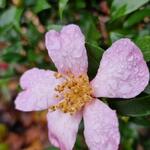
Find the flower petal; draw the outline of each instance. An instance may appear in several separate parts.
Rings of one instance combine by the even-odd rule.
[[[114,97],[123,98],[131,98],[136,96],[141,92],[142,92],[148,83],[149,79],[149,73],[148,68],[142,54],[140,50],[133,42],[126,38],[117,41],[106,51],[105,51],[101,61],[100,66],[98,70],[98,72],[95,78],[91,83],[92,86],[94,90],[94,95],[97,97],[107,97],[116,98]]]
[[[23,91],[19,93],[15,101],[16,109],[24,111],[29,111],[46,109],[47,108],[51,105],[56,103],[57,101],[55,97],[56,94],[54,90],[55,86],[60,83],[60,80],[56,80],[55,76],[54,78],[54,73],[53,71],[43,70],[35,68],[32,69],[27,71],[26,71],[21,78],[20,82],[21,88],[22,86]]]
[[[83,115],[84,121],[84,127],[85,125],[84,133],[85,139],[88,146],[90,150],[118,150],[119,140],[120,142],[120,137],[118,123],[117,117],[115,111],[111,110],[107,105],[97,99],[95,99],[92,103],[87,105],[84,109]]]
[[[79,124],[82,118],[82,113],[75,114],[74,116],[70,115],[71,114],[66,114],[60,111],[57,111],[53,112],[49,112],[47,115],[48,124],[49,134],[49,139],[53,146],[60,148],[60,150],[72,150],[76,140],[77,131],[78,131]]]
[[[87,71],[88,64],[87,60],[87,56],[85,46],[85,40],[84,36],[81,31],[80,28],[76,25],[70,24],[72,25],[67,25],[63,27],[60,33],[55,31],[56,30],[50,30],[50,31],[46,33],[46,46],[48,50],[49,55],[55,64],[59,72],[63,73],[70,72],[70,70],[73,74],[77,75],[88,72]]]

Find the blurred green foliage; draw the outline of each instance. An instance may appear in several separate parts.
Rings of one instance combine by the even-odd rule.
[[[44,33],[51,29],[60,30],[63,25],[71,23],[79,24],[86,38],[86,45],[89,61],[89,68],[88,73],[91,80],[94,77],[97,71],[101,57],[104,51],[116,40],[123,37],[127,37],[130,38],[140,47],[149,66],[150,56],[150,7],[149,0],[104,0],[100,1],[94,0],[76,0],[72,1],[66,0],[10,0],[8,1],[4,0],[0,0],[0,88],[1,96],[0,100],[7,100],[11,101],[18,91],[19,89],[17,85],[13,89],[8,86],[11,81],[18,81],[21,74],[28,69],[36,66],[40,68],[56,70],[56,68],[48,57],[48,55],[44,45]],[[139,144],[144,150],[148,150],[150,146],[150,135],[148,132],[150,129],[150,85],[148,85],[144,92],[137,97],[131,100],[121,101],[123,100],[108,100],[108,104],[117,110],[120,119],[121,143],[121,148],[124,150],[133,150],[138,149]],[[79,134],[76,144],[76,149],[86,149],[86,147],[83,143],[83,135]],[[0,149],[8,149],[6,144],[0,143]],[[47,150],[53,150],[56,148],[47,148]],[[147,131],[145,135],[143,135],[143,131]],[[0,125],[0,130],[4,129]],[[124,116],[128,118],[124,120]]]

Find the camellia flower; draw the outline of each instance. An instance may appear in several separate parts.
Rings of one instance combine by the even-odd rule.
[[[85,39],[79,27],[72,24],[64,26],[60,32],[57,32],[53,29],[46,33],[46,45],[49,55],[55,64],[59,72],[57,73],[53,71],[34,68],[25,72],[21,78],[20,83],[23,90],[17,97],[15,101],[16,109],[24,111],[35,111],[46,109],[48,109],[47,117],[49,133],[49,139],[52,144],[62,150],[72,150],[76,139],[78,128],[83,115],[84,127],[84,134],[86,142],[90,150],[117,150],[120,141],[120,137],[116,112],[112,110],[104,103],[95,97],[124,98],[130,98],[134,97],[144,90],[149,80],[149,72],[140,50],[133,42],[126,38],[117,41],[109,48],[104,53],[96,76],[90,83],[87,74],[88,61],[85,46]]]

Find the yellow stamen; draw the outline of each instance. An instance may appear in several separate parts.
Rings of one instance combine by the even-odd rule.
[[[53,106],[50,107],[51,110],[54,111],[58,109],[65,113],[68,113],[73,114],[82,109],[84,105],[92,100],[92,90],[90,86],[88,76],[86,75],[81,75],[77,77],[70,73],[69,72],[66,76],[59,73],[58,73],[54,75],[56,76],[54,77],[59,78],[63,77],[66,80],[61,84],[56,86],[55,91],[59,92],[58,93],[56,96],[57,98],[62,97],[63,97],[63,100],[57,104]]]
[[[56,72],[54,75],[56,78],[57,79],[62,77],[62,75],[61,74]]]

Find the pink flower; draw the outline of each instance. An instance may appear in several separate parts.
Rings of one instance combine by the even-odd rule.
[[[53,71],[34,68],[25,72],[21,78],[20,83],[23,90],[17,97],[15,101],[16,109],[24,111],[29,111],[49,109],[47,116],[49,135],[49,139],[52,144],[62,150],[72,150],[75,142],[79,124],[83,115],[84,127],[84,134],[86,142],[90,150],[117,150],[120,139],[117,116],[115,111],[111,110],[106,104],[96,98],[97,97],[122,98],[130,98],[134,97],[144,90],[149,80],[149,72],[140,50],[133,42],[126,38],[119,40],[112,44],[112,46],[104,52],[96,77],[90,82],[89,81],[87,75],[88,61],[85,46],[85,39],[80,29],[77,25],[68,25],[63,27],[61,31],[59,32],[52,30],[46,33],[46,45],[49,55],[57,67],[59,74]]]

